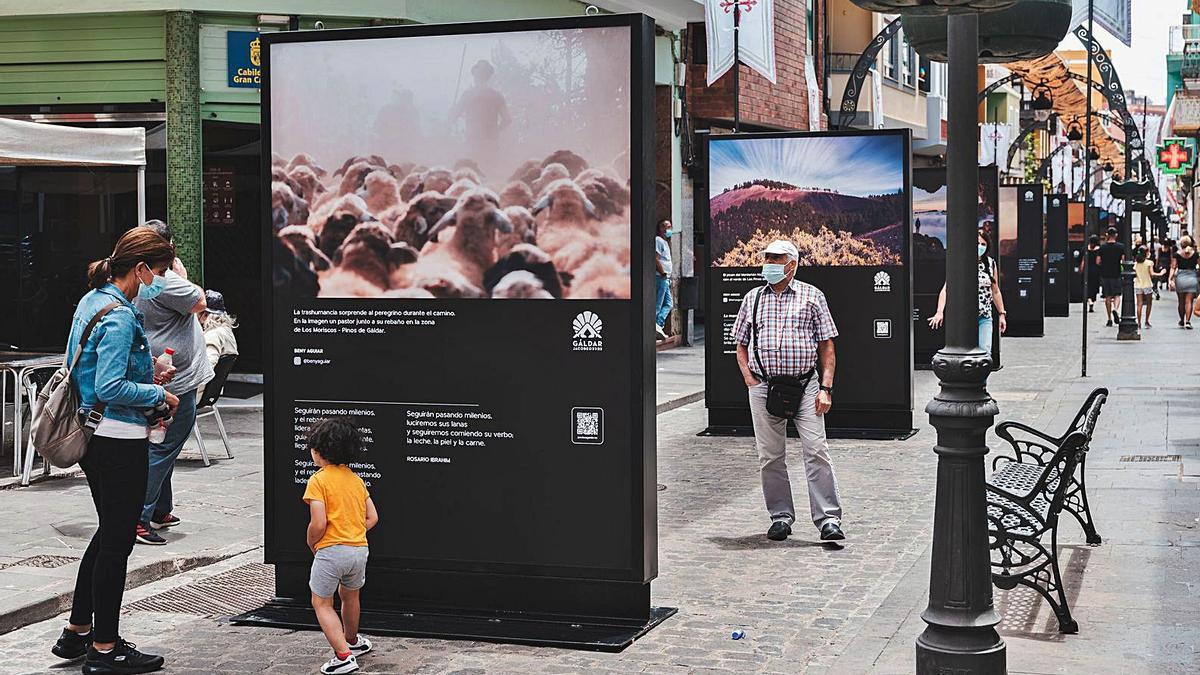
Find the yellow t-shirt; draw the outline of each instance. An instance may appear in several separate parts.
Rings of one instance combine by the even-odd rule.
[[[320,469],[309,479],[303,498],[306,503],[315,500],[323,502],[326,508],[327,524],[325,533],[316,546],[317,550],[336,545],[367,547],[366,528],[366,503],[369,493],[364,483],[348,466],[330,464]]]
[[[1135,280],[1135,288],[1149,288],[1153,285],[1151,275],[1153,268],[1153,263],[1148,259],[1141,262],[1134,262]]]

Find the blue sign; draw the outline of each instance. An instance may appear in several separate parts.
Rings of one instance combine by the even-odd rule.
[[[261,49],[260,36],[257,31],[228,31],[227,36],[227,52],[228,86],[239,88],[261,88]]]

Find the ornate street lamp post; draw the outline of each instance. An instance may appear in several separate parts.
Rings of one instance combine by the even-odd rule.
[[[926,57],[948,61],[948,110],[947,175],[946,346],[933,357],[933,368],[940,381],[940,391],[925,408],[937,433],[938,463],[928,606],[921,616],[928,626],[916,641],[916,672],[921,675],[962,674],[1002,674],[1006,672],[1006,645],[994,628],[1001,621],[993,606],[984,467],[986,433],[999,409],[985,388],[992,356],[978,348],[977,254],[978,200],[977,71],[981,56],[980,23],[990,17],[969,12],[1004,10],[1017,25],[1046,31],[1046,4],[1070,6],[1070,0],[964,3],[942,18],[929,10],[931,5],[944,5],[948,0],[852,0],[861,7],[902,13],[904,28],[916,50]],[[1027,30],[1020,37],[1000,31],[990,34],[986,57],[999,54],[1033,58],[1054,49],[1070,25],[1064,22],[1057,34],[1029,43]],[[914,3],[920,3],[922,11],[911,11]]]
[[[1132,231],[1132,210],[1130,198],[1125,200],[1125,212],[1122,218],[1121,237],[1126,253],[1122,266],[1122,290],[1120,320],[1118,326],[1117,339],[1121,341],[1139,341],[1141,337],[1135,313],[1134,281],[1135,277],[1133,258],[1134,258]],[[1131,129],[1129,125],[1123,125],[1123,131],[1125,135],[1124,154],[1125,175],[1131,182],[1134,178],[1130,169],[1132,165],[1132,154],[1131,135],[1137,129]],[[1137,193],[1133,198],[1143,196]]]

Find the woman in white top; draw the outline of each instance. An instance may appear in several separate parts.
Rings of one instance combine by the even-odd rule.
[[[212,290],[206,290],[206,310],[199,313],[198,318],[203,329],[207,360],[215,368],[221,356],[238,354],[237,342],[233,329],[237,327],[237,318],[227,312],[222,293]],[[205,392],[202,387],[196,400],[202,400]]]

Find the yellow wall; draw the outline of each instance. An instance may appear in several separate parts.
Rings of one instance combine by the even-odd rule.
[[[873,29],[873,13],[864,10],[855,5],[849,0],[828,0],[830,47],[831,52],[850,53],[861,53],[876,33]]]

